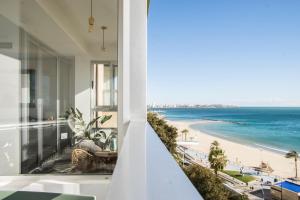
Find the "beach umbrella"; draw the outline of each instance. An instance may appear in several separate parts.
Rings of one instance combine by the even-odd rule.
[[[268,173],[272,173],[274,171],[270,165],[269,164],[262,161],[258,167],[253,167],[256,171]]]

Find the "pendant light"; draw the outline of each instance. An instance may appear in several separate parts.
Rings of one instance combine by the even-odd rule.
[[[93,7],[92,2],[92,0],[91,1],[91,5],[90,3],[91,7],[91,10],[90,8],[91,14],[88,20],[89,25],[88,30],[88,32],[92,32],[94,29],[94,22],[95,22],[92,11],[92,5]]]

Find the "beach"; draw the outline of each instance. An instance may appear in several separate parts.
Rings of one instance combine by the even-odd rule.
[[[198,144],[189,146],[192,150],[208,154],[211,143],[215,140],[217,140],[225,151],[226,156],[230,161],[238,163],[242,166],[254,167],[258,167],[262,161],[269,164],[273,170],[272,174],[283,178],[294,177],[295,175],[295,167],[294,160],[285,158],[284,155],[261,148],[258,148],[244,144],[233,142],[225,139],[210,135],[195,129],[190,128],[191,125],[196,124],[219,123],[213,121],[205,120],[179,121],[167,120],[169,124],[175,126],[178,130],[179,134],[177,140],[182,142],[182,138],[181,131],[184,129],[188,129],[189,131],[187,138],[188,142],[192,136],[193,141],[198,142]]]

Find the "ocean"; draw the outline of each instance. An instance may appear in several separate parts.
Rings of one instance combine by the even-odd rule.
[[[300,108],[266,107],[241,107],[237,108],[169,108],[156,110],[166,117],[166,119],[178,121],[181,120],[189,121],[194,120],[209,120],[218,121],[218,123],[198,124],[192,125],[191,128],[204,132],[208,134],[223,138],[228,140],[269,150],[284,154],[290,150],[295,150],[300,152]]]

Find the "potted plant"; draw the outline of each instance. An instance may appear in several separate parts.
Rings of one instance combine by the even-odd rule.
[[[103,152],[107,150],[114,150],[115,148],[114,146],[116,142],[117,134],[114,132],[107,134],[105,130],[101,126],[107,121],[111,119],[112,115],[103,115],[95,118],[88,123],[84,122],[83,115],[76,107],[75,109],[71,107],[70,109],[66,111],[66,116],[68,124],[74,134],[75,144],[74,148],[72,152],[72,162],[76,167],[83,171],[94,168],[96,168],[95,163],[95,155],[100,152]],[[95,129],[94,126],[97,122],[100,124],[100,128]]]

